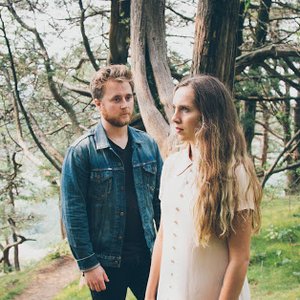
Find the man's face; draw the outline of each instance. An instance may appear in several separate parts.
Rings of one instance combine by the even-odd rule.
[[[97,108],[98,108],[103,119],[111,125],[117,127],[122,127],[127,125],[130,123],[133,112],[134,104],[133,92],[131,87],[129,83],[125,81],[118,81],[111,79],[106,82],[104,88],[104,93],[102,99],[94,99],[94,102]]]

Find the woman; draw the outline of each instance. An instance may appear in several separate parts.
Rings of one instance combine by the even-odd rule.
[[[175,112],[172,120],[175,124],[176,132],[180,140],[188,145],[185,149],[170,156],[165,162],[162,175],[160,195],[162,210],[161,226],[155,243],[145,300],[151,299],[170,300],[218,300],[251,299],[246,276],[249,260],[251,232],[257,232],[260,225],[260,209],[261,191],[252,162],[247,154],[245,141],[231,96],[222,83],[214,77],[203,75],[186,79],[176,86],[173,101]]]

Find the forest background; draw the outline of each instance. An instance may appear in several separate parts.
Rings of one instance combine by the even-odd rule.
[[[72,141],[99,121],[98,116],[91,102],[89,83],[94,72],[104,65],[111,63],[122,63],[130,65],[134,73],[137,99],[132,125],[145,130],[155,138],[164,157],[172,151],[171,144],[166,142],[171,134],[172,96],[173,87],[180,79],[189,74],[206,73],[217,76],[233,93],[237,110],[246,136],[248,151],[253,158],[263,189],[273,189],[283,200],[286,195],[299,195],[300,187],[300,70],[300,49],[299,45],[300,9],[298,0],[227,0],[198,1],[194,0],[114,0],[110,1],[52,0],[1,0],[0,5],[0,176],[0,260],[2,273],[21,270],[19,252],[21,244],[32,242],[32,237],[23,234],[38,224],[39,216],[25,209],[35,203],[52,198],[59,199],[59,185],[61,168],[65,151]],[[61,226],[61,238],[65,237]]]

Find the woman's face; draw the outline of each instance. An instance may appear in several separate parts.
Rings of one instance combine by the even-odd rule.
[[[195,104],[194,97],[194,92],[192,88],[188,86],[183,86],[185,87],[181,87],[175,92],[173,100],[173,106],[175,110],[172,120],[175,124],[176,133],[181,141],[186,142],[193,144],[195,140],[195,133],[196,129],[200,127],[200,123],[201,113],[197,108]]]

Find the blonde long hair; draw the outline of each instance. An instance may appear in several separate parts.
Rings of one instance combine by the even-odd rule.
[[[222,238],[226,238],[234,231],[233,220],[237,212],[238,206],[240,201],[238,193],[237,167],[242,166],[249,180],[245,198],[251,189],[253,194],[254,210],[248,210],[248,214],[251,216],[253,232],[257,232],[260,227],[260,215],[261,187],[257,178],[252,161],[247,153],[244,135],[240,125],[235,107],[231,96],[225,86],[217,78],[207,75],[200,75],[183,80],[176,86],[175,91],[181,87],[188,86],[194,90],[195,103],[201,114],[200,128],[195,129],[196,148],[199,149],[200,154],[197,162],[199,175],[197,181],[199,194],[194,207],[194,214],[196,230],[200,244],[206,246],[212,235]]]

